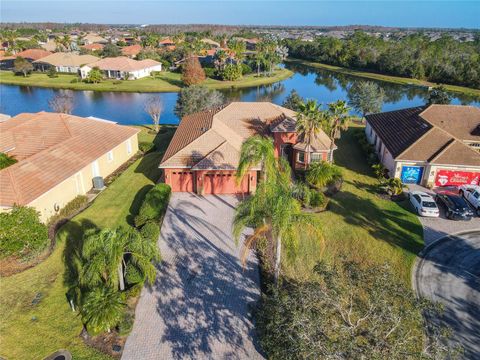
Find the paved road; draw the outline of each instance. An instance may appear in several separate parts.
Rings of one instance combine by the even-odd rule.
[[[231,225],[237,200],[231,196],[215,196],[199,197],[193,194],[174,193],[163,223],[159,244],[162,256],[162,263],[159,268],[157,281],[152,288],[144,288],[136,309],[136,317],[133,329],[126,343],[122,359],[263,359],[259,353],[251,317],[251,307],[259,297],[259,275],[256,257],[251,254],[246,268],[242,269],[239,259],[239,249],[231,237]]]
[[[465,359],[480,359],[480,231],[476,231],[457,236],[447,237],[443,239],[426,249],[414,272],[414,282],[418,294],[433,300],[445,304],[445,311],[441,318],[436,320],[448,325],[452,328],[454,340],[459,341],[465,350]]]

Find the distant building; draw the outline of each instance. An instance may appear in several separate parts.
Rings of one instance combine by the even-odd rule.
[[[87,45],[88,44],[92,44],[96,43],[103,44],[107,44],[108,42],[108,40],[96,34],[91,34],[93,33],[89,34],[88,34],[84,37],[82,39],[83,44]]]
[[[0,69],[5,70],[10,70],[14,68],[14,62],[17,57],[21,57],[25,59],[30,62],[40,59],[52,54],[51,52],[41,49],[28,49],[11,56],[0,56]]]
[[[91,44],[87,44],[82,46],[82,48],[83,48],[90,51],[95,52],[99,52],[103,50],[104,49],[104,45],[99,43],[95,43]]]
[[[107,78],[133,80],[143,78],[151,75],[152,72],[162,70],[162,64],[156,61],[149,59],[139,61],[124,57],[112,57],[108,58],[105,58],[81,67],[80,72],[82,79],[87,78],[91,70],[96,67],[100,69]]]
[[[136,57],[143,49],[141,45],[137,44],[133,45],[132,45],[121,48],[122,55],[132,58]]]

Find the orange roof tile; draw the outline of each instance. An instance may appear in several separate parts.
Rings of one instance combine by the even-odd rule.
[[[140,70],[161,64],[155,60],[147,59],[139,61],[131,59],[127,57],[122,56],[120,57],[111,57],[105,58],[87,65],[92,68],[97,67],[102,70],[132,71]]]
[[[15,56],[18,57],[26,58],[27,59],[38,60],[52,54],[51,52],[43,49],[28,49],[23,51],[16,54]]]
[[[16,164],[10,166],[0,171],[0,206],[11,206],[16,203],[24,205],[29,203],[85,167],[95,160],[137,133],[137,129],[108,122],[64,114],[41,112],[34,114],[28,113],[20,114],[6,121],[0,123],[0,151],[5,151],[19,160]]]
[[[135,56],[143,50],[142,46],[138,44],[134,44],[136,45],[127,46],[122,48],[121,51],[123,55],[128,56]]]

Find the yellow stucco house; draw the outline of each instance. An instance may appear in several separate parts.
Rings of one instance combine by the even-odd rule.
[[[41,213],[41,220],[45,222],[60,209],[77,196],[85,194],[93,188],[93,177],[107,177],[138,152],[137,129],[119,125],[113,122],[94,118],[86,118],[58,113],[40,112],[38,113],[23,113],[0,123],[0,151],[14,157],[18,162],[0,171],[0,210],[7,211],[15,204],[34,207]]]

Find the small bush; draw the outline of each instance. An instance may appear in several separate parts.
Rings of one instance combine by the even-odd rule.
[[[30,257],[38,253],[47,247],[48,243],[48,231],[46,226],[39,221],[39,214],[34,208],[22,206],[14,206],[10,212],[6,213],[0,213],[0,258],[12,256],[18,256],[25,259]]]
[[[144,274],[140,271],[139,271],[137,267],[130,263],[128,263],[126,267],[125,276],[125,280],[128,285],[132,285],[136,284],[141,283],[145,280]]]
[[[162,183],[156,185],[147,193],[143,202],[140,208],[138,216],[135,219],[135,225],[139,226],[143,225],[146,221],[151,220],[159,220],[164,213],[168,205],[171,193],[171,189],[169,185]]]
[[[121,84],[122,82],[122,80],[114,80],[113,83],[115,85]]]
[[[120,336],[124,336],[129,334],[131,331],[133,327],[134,320],[134,316],[131,312],[126,311],[117,326],[118,332]]]
[[[216,78],[216,69],[212,68],[207,68],[209,67],[205,68],[204,69],[204,70],[206,77],[211,78]]]
[[[328,202],[328,199],[322,192],[318,191],[312,190],[310,194],[310,204],[309,202],[310,207],[315,208],[325,208]]]
[[[252,68],[248,65],[244,63],[241,64],[242,71],[242,75],[252,74],[251,73],[253,72]]]
[[[4,153],[0,152],[0,169],[3,169],[16,163],[17,161],[16,159]]]
[[[155,242],[158,240],[160,233],[160,228],[156,221],[147,221],[142,227],[140,231],[142,237],[148,240]]]
[[[145,216],[140,215],[136,215],[134,219],[134,224],[136,228],[139,228],[143,226],[148,220]]]
[[[147,153],[155,149],[155,144],[151,142],[139,142],[139,150],[144,153]]]
[[[57,78],[58,76],[58,74],[55,67],[51,66],[47,72],[48,77],[53,78]]]
[[[48,219],[48,226],[52,225],[58,221],[63,218],[67,218],[73,215],[84,206],[88,203],[88,197],[84,195],[79,195],[72,200],[63,207],[57,214],[53,216]]]
[[[77,83],[81,82],[81,79],[77,78],[75,78],[71,80],[70,83]]]

